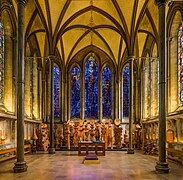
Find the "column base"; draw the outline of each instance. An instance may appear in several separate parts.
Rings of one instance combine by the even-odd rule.
[[[127,150],[127,154],[134,154],[135,152],[134,153],[134,148],[128,148]]]
[[[55,148],[49,148],[48,151],[49,154],[55,154]]]
[[[13,166],[14,172],[15,173],[19,173],[28,171],[27,170],[28,166],[27,166],[25,161],[21,162],[16,162],[14,168]]]
[[[0,112],[3,112],[4,113],[8,111],[6,107],[5,107],[3,103],[0,103]]]
[[[169,170],[168,163],[164,162],[158,162],[160,161],[156,162],[156,164],[155,168],[157,173],[169,173]]]

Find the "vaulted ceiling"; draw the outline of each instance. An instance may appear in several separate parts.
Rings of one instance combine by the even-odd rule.
[[[125,53],[129,55],[141,56],[148,41],[155,45],[157,44],[158,36],[158,8],[155,4],[155,0],[78,0],[28,0],[25,10],[25,28],[26,50],[27,56],[30,55],[29,49],[31,49],[31,44],[39,50],[39,56],[46,56],[57,53],[59,56],[63,64],[65,64],[71,60],[78,52],[87,47],[94,47],[102,51],[118,65]],[[13,5],[17,14],[17,5],[15,0],[13,0]]]

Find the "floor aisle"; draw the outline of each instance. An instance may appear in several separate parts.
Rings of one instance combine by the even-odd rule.
[[[106,152],[106,156],[99,156],[100,164],[91,165],[87,165],[81,164],[85,156],[77,156],[77,151],[67,152],[68,151],[58,152],[57,150],[56,154],[52,155],[45,153],[39,153],[35,155],[26,155],[25,157],[28,167],[28,171],[23,173],[19,173],[17,174],[13,173],[13,168],[15,159],[0,163],[0,180],[14,180],[18,179],[27,180],[183,180],[183,166],[177,163],[173,163],[169,161],[170,173],[168,174],[159,174],[155,173],[155,166],[157,159],[157,157],[145,155],[141,153],[137,152],[133,155],[127,154],[125,151],[119,152],[110,151]]]

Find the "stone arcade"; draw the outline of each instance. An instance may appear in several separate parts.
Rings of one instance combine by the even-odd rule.
[[[180,177],[183,160],[183,39],[183,1],[173,0],[68,0],[10,0],[0,0],[0,159],[1,167],[8,167],[8,162],[13,165],[13,161],[8,159],[16,158],[13,170],[16,173],[31,171],[35,164],[28,163],[30,158],[42,158],[46,151],[49,164],[49,158],[65,158],[63,151],[69,154],[76,151],[85,150],[87,155],[90,150],[96,152],[102,150],[97,142],[101,143],[104,157],[99,157],[101,163],[96,165],[103,167],[102,162],[109,161],[110,167],[110,158],[114,160],[113,165],[125,157],[127,165],[133,156],[137,158],[156,157],[156,163],[150,163],[153,170],[159,173],[171,173],[172,177]],[[173,172],[175,164],[170,166],[167,159],[178,162],[179,174]],[[0,167],[0,172],[4,178],[12,177],[10,172],[6,174]],[[136,176],[143,179],[143,168],[139,174],[135,171]],[[120,174],[112,173],[110,177],[122,178]],[[158,178],[155,172],[150,178]],[[128,170],[135,168],[132,161],[131,166]],[[126,172],[126,178],[130,179],[130,174]],[[107,178],[107,171],[101,177]],[[69,179],[75,177],[67,174]],[[145,172],[149,173],[146,167]],[[115,160],[117,154],[119,158]]]

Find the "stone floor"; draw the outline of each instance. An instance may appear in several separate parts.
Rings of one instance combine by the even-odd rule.
[[[183,180],[183,166],[177,163],[169,161],[170,173],[168,174],[157,174],[155,171],[155,166],[157,159],[157,157],[147,155],[137,152],[134,155],[128,154],[125,152],[114,151],[106,152],[106,156],[99,156],[100,164],[95,164],[85,165],[81,162],[83,162],[84,156],[78,156],[76,151],[69,152],[67,151],[60,152],[56,152],[56,154],[52,155],[45,153],[38,153],[35,155],[26,155],[25,157],[28,167],[27,172],[21,173],[13,173],[13,168],[15,159],[0,163],[0,180],[14,180],[18,179],[27,180],[96,180],[94,179],[101,180],[158,180]]]

